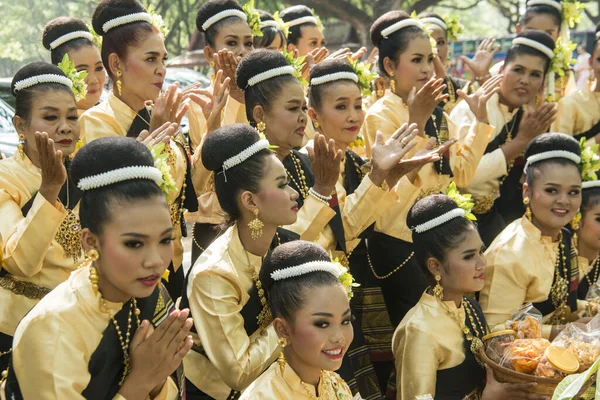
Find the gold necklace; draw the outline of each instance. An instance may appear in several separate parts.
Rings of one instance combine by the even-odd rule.
[[[80,259],[82,252],[81,225],[79,219],[72,209],[69,208],[70,204],[70,198],[69,179],[67,175],[66,186],[67,184],[67,205],[63,204],[59,197],[58,200],[66,211],[66,216],[63,220],[55,236],[55,240],[63,249],[66,257],[72,258],[76,262]]]
[[[514,165],[516,158],[508,162],[506,175],[500,178],[499,183],[500,187],[508,176]],[[513,132],[516,125],[516,118],[515,118],[513,123],[509,130],[508,130],[506,139],[503,145],[505,145],[511,141]],[[503,117],[505,124],[506,127],[510,121],[508,121],[508,123],[504,117]],[[518,155],[517,158],[519,157]]]
[[[568,307],[567,303],[569,294],[569,281],[568,276],[567,261],[565,253],[565,247],[562,238],[562,231],[559,235],[559,240],[556,257],[555,268],[554,267],[555,278],[551,288],[550,295],[552,303],[555,308],[554,314],[551,320],[551,323],[565,323]],[[561,273],[561,263],[562,265],[562,276]]]
[[[590,273],[586,274],[585,278],[586,278],[588,282],[590,287],[594,285],[598,280],[598,278],[600,274],[600,257],[598,257],[593,261],[592,266],[592,270],[591,268]],[[594,269],[596,269],[593,280],[590,280],[589,276],[590,274]]]
[[[109,313],[105,298],[101,296],[100,301],[100,310],[110,315],[110,318],[117,332],[124,356],[123,365],[124,363],[124,370],[121,378],[119,382],[119,386],[122,386],[131,369],[129,350],[130,343],[132,334],[131,330],[132,326],[132,315],[135,315],[138,329],[140,326],[140,321],[139,316],[141,312],[137,306],[137,302],[134,296],[131,299],[130,308],[128,316],[127,330],[124,340],[122,332],[114,316]]]
[[[389,278],[392,275],[404,266],[414,255],[414,251],[401,263],[394,269],[392,271],[385,275],[381,276],[376,273],[371,261],[370,256],[370,255],[367,250],[367,257],[369,266],[373,274],[377,279],[382,280]]]
[[[244,249],[247,258],[248,266],[252,271],[252,279],[256,287],[261,305],[261,309],[257,317],[258,326],[262,329],[266,329],[266,328],[273,320],[270,309],[267,302],[265,294],[264,289],[261,282],[259,278],[259,274],[253,266],[252,266],[249,255],[247,250]]]
[[[300,161],[291,150],[289,154],[293,162],[296,173],[298,177],[299,182],[294,178],[293,174],[286,170],[287,174],[294,183],[298,189],[303,200],[307,198],[309,194],[309,189],[307,185],[305,174],[302,168]]]
[[[174,200],[168,200],[169,209],[173,226],[176,227],[180,225],[181,221],[184,211],[184,205],[186,197],[185,194],[187,186],[186,182],[187,174],[187,168],[185,168],[183,175],[182,187],[180,192],[180,196]],[[166,144],[165,150],[168,153],[167,162],[171,170],[175,171],[175,165],[177,158],[175,152],[171,147],[170,142]],[[183,160],[186,162],[188,160]]]

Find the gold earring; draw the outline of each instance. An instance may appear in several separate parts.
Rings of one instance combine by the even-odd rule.
[[[257,123],[256,127],[258,131],[261,135],[263,135],[266,129],[266,123],[262,121],[261,121]]]
[[[120,97],[122,94],[122,84],[121,79],[122,73],[119,69],[116,74],[117,78],[116,83],[117,90]]]
[[[531,222],[532,220],[532,214],[530,206],[529,208],[530,201],[529,197],[525,197],[523,200],[523,204],[526,206],[525,215],[527,219]]]
[[[383,97],[384,93],[384,90],[382,89],[378,89],[376,93],[378,94],[376,95],[380,98]]]
[[[90,272],[89,279],[92,284],[92,287],[95,292],[97,292],[99,285],[98,287],[99,278],[97,270],[93,265],[90,265]]]
[[[286,365],[286,361],[284,353],[282,351],[279,356],[277,360],[277,362],[279,366],[282,373],[283,373],[284,370]]]
[[[436,286],[433,289],[433,294],[438,300],[442,301],[443,299],[443,288],[441,284],[441,277],[440,275],[436,275],[435,278],[436,282]]]
[[[392,93],[396,94],[396,84],[394,79],[391,79],[390,81],[390,85]]]
[[[17,148],[18,148],[18,151],[21,157],[24,157],[25,155],[24,150],[25,138],[24,134],[19,134],[19,140]]]
[[[89,261],[95,262],[96,261],[100,258],[98,251],[96,249],[92,249],[87,252],[86,257]]]
[[[571,221],[570,223],[571,227],[574,231],[577,231],[579,229],[582,216],[580,212],[577,212],[577,213]]]
[[[209,68],[213,68],[215,67],[215,63],[214,61],[210,61],[209,66],[211,67]]]
[[[283,338],[279,338],[278,342],[280,347],[284,348],[288,345],[288,341],[287,338],[281,337]]]
[[[255,240],[261,237],[263,232],[262,231],[262,230],[264,226],[263,222],[258,218],[259,212],[258,208],[257,207],[254,211],[255,219],[253,219],[249,224],[248,222],[248,226],[250,229],[251,233],[251,237],[254,241]]]
[[[536,95],[535,99],[535,103],[536,107],[539,106],[540,102],[540,96],[538,95]]]
[[[320,126],[318,122],[314,122],[313,126],[314,126],[315,129],[319,129]]]

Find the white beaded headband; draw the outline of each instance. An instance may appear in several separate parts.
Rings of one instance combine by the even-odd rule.
[[[45,83],[55,83],[64,85],[71,89],[72,87],[72,81],[65,76],[60,75],[56,74],[41,74],[24,79],[19,81],[15,83],[14,88],[14,92],[16,93],[21,90],[26,89],[35,85]]]
[[[595,180],[593,181],[586,181],[582,183],[582,187],[583,189],[587,189],[591,188],[600,187],[600,180]]]
[[[226,174],[226,170],[234,167],[242,163],[251,157],[264,149],[268,149],[270,145],[268,140],[262,139],[247,148],[236,155],[225,160],[222,167],[225,180],[227,182]]]
[[[342,71],[317,77],[310,80],[310,85],[313,86],[319,85],[335,81],[342,80],[351,80],[356,83],[358,83],[358,77],[355,73],[351,72]]]
[[[561,158],[570,160],[577,164],[581,163],[581,158],[576,154],[569,151],[563,150],[554,150],[550,151],[544,152],[529,156],[526,162],[525,170],[532,164],[540,161],[557,158]]]
[[[274,20],[269,20],[265,21],[261,21],[259,24],[260,29],[267,27],[273,27],[279,29],[280,29],[281,26],[280,23]]]
[[[440,27],[444,30],[447,30],[448,28],[445,22],[438,18],[434,17],[428,17],[420,19],[421,24],[434,24]]]
[[[534,40],[522,37],[518,37],[512,41],[512,45],[522,45],[530,47],[535,49],[541,52],[545,55],[552,60],[554,57],[554,51],[550,48],[546,46],[541,43]]]
[[[532,0],[527,3],[528,8],[529,7],[537,5],[545,5],[550,6],[556,9],[561,12],[563,8],[561,4],[555,1],[551,0]]]
[[[274,271],[270,275],[274,281],[279,281],[308,274],[311,273],[321,271],[330,273],[338,279],[343,272],[335,263],[324,261],[311,261],[303,264]]]
[[[418,233],[423,233],[446,223],[453,219],[460,217],[465,217],[465,210],[460,208],[456,208],[422,224],[415,226],[412,230]]]
[[[402,29],[407,27],[414,26],[422,28],[422,24],[417,20],[412,18],[408,18],[395,23],[392,25],[386,28],[381,31],[383,38],[388,38],[392,34]]]
[[[162,174],[160,170],[151,166],[131,166],[108,171],[100,174],[82,178],[77,185],[81,191],[86,191],[111,185],[115,183],[137,179],[141,179],[152,180],[158,183],[162,181]]]
[[[242,11],[235,9],[228,9],[220,12],[207,19],[201,26],[204,32],[208,29],[213,25],[222,20],[229,17],[238,17],[243,20],[247,22],[247,14]]]
[[[53,50],[62,45],[74,39],[83,38],[87,39],[91,41],[93,37],[91,33],[87,31],[74,31],[59,37],[50,43],[50,48]]]
[[[599,39],[600,39],[600,31],[596,32],[595,37]]]
[[[104,33],[108,32],[111,29],[124,25],[136,22],[146,22],[151,23],[152,19],[150,14],[146,12],[135,13],[126,15],[112,19],[104,23],[102,27]]]
[[[287,22],[287,24],[291,29],[291,27],[303,24],[310,23],[314,24],[318,26],[319,24],[317,19],[313,16],[304,16]]]
[[[248,80],[248,87],[253,86],[259,83],[279,76],[286,75],[295,75],[296,71],[294,67],[287,65],[289,66],[284,66],[268,70],[264,72],[258,74],[254,76]]]

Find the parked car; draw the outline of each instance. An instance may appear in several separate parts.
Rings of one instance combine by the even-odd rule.
[[[10,88],[11,82],[12,82],[12,78],[0,78],[0,100],[2,100],[9,105],[14,108],[15,106],[15,99],[12,95]]]
[[[7,157],[14,155],[17,150],[18,140],[18,136],[13,124],[12,119],[14,115],[14,109],[4,101],[0,99],[0,153]]]

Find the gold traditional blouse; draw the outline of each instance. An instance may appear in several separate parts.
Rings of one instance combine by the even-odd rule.
[[[441,192],[454,180],[458,186],[467,186],[471,180],[488,143],[493,128],[487,124],[477,123],[465,128],[466,133],[459,133],[453,121],[447,116],[448,128],[448,139],[459,138],[459,142],[449,148],[450,161],[453,177],[438,172],[433,164],[428,164],[422,167],[415,182],[411,182],[405,177],[401,178],[395,189],[401,200],[396,202],[384,215],[377,220],[375,230],[406,241],[410,242],[412,235],[405,222],[408,211],[418,196],[435,192]],[[366,143],[367,154],[371,154],[371,146],[375,139],[377,131],[382,132],[387,140],[396,130],[409,121],[409,115],[408,108],[399,96],[388,92],[369,109],[361,131]],[[417,145],[404,158],[410,158],[427,144],[430,138],[419,136],[415,139]],[[449,161],[444,159],[445,164]]]
[[[526,302],[539,303],[548,299],[555,272],[555,267],[558,250],[558,242],[552,242],[551,238],[542,236],[541,231],[530,222],[525,216],[509,224],[495,239],[485,253],[487,264],[484,289],[480,293],[480,303],[489,325],[492,330],[504,329],[504,322]],[[548,339],[552,325],[543,325],[542,332],[544,337]]]
[[[234,225],[212,243],[194,264],[190,273],[186,290],[192,315],[197,333],[192,335],[196,347],[201,346],[202,352],[192,350],[184,359],[186,377],[198,388],[215,399],[226,399],[232,390],[241,391],[247,387],[276,360],[279,353],[278,338],[272,326],[258,330],[249,336],[244,329],[244,319],[241,312],[250,298],[249,292],[256,285],[252,277],[259,272],[263,259],[246,251],[240,241],[237,226]]]
[[[39,190],[41,183],[41,171],[26,157],[17,154],[0,162],[0,235],[3,239],[2,250],[4,257],[3,268],[9,275],[0,278],[0,332],[13,336],[18,323],[38,302],[47,292],[66,280],[77,265],[73,258],[67,256],[64,249],[56,240],[57,233],[67,214],[65,209],[60,203],[50,204],[40,193],[34,194]],[[33,193],[35,197],[26,217],[23,216],[22,207],[31,200]],[[73,212],[78,214],[78,205]]]
[[[455,319],[442,307],[437,299],[430,294],[424,293],[417,304],[408,312],[395,330],[392,342],[392,349],[395,359],[397,396],[397,400],[413,400],[418,396],[430,394],[435,398],[437,371],[456,367],[465,361],[464,333]],[[461,321],[465,321],[466,315],[463,305],[457,307],[455,301],[444,302],[458,317]]]
[[[489,197],[492,201],[499,197],[500,178],[504,176],[508,173],[506,159],[501,147],[491,152],[483,155],[470,182],[466,187],[461,184],[461,189],[471,194],[476,202],[481,199]],[[512,120],[518,109],[509,112],[508,107],[499,103],[499,94],[494,94],[488,101],[486,106],[490,125],[493,130],[488,143],[501,133],[505,125]],[[460,136],[468,135],[471,127],[477,123],[474,115],[466,102],[458,103],[450,115],[450,117],[459,127]],[[518,130],[518,126],[513,127]]]
[[[318,396],[314,386],[303,382],[289,365],[285,364],[283,368],[277,363],[273,363],[265,372],[246,389],[240,398],[240,400],[312,400],[317,399],[324,400],[353,399],[352,393],[348,386],[339,375],[332,371],[322,371],[318,387]]]
[[[117,136],[127,136],[128,131],[136,116],[136,112],[113,94],[112,90],[107,100],[89,109],[79,118],[81,138],[85,144],[102,137]],[[169,193],[169,204],[174,225],[174,249],[173,264],[175,271],[181,266],[183,259],[183,247],[181,241],[182,236],[181,227],[177,222],[180,214],[178,209],[179,205],[178,199],[182,191],[185,180],[187,164],[187,153],[172,139],[169,144],[172,156],[170,163],[172,176],[175,181],[176,190]]]
[[[100,309],[100,294],[93,290],[89,278],[89,268],[83,268],[76,271],[64,282],[48,295],[21,321],[14,336],[12,358],[13,366],[24,399],[52,400],[61,399],[84,399],[82,393],[88,385],[91,378],[88,367],[92,355],[99,345],[105,329],[111,322],[109,315]],[[162,390],[155,400],[166,400],[178,398],[178,388],[169,377]],[[123,308],[123,303],[115,303],[107,302],[109,312],[113,315]],[[116,395],[112,400],[126,400],[122,395]],[[0,398],[4,400],[4,390],[0,389]]]
[[[587,131],[600,121],[600,92],[592,92],[589,87],[562,98],[558,103],[558,110],[556,119],[551,128],[552,132],[559,132],[571,135],[577,135]]]
[[[196,152],[200,151],[199,147],[205,137],[207,129],[207,122],[204,116],[201,106],[192,101],[188,112],[188,117],[190,130],[189,131],[190,146]],[[230,96],[222,112],[221,121],[221,126],[237,123],[248,123],[246,115],[246,107]]]

